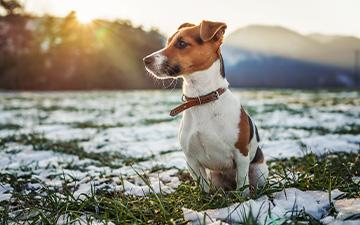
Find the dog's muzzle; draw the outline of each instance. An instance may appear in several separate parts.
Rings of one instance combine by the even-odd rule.
[[[180,66],[176,64],[174,65],[170,64],[166,56],[163,55],[162,52],[156,52],[152,54],[143,58],[143,61],[145,66],[148,71],[156,77],[160,79],[173,78],[180,74],[181,70]]]

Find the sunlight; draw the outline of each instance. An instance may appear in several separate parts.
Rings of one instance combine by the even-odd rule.
[[[77,10],[76,13],[78,21],[83,24],[88,24],[92,22],[95,18],[96,17],[91,11]]]

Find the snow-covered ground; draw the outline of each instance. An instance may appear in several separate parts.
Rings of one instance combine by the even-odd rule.
[[[327,216],[330,206],[329,193],[320,191],[304,191],[294,188],[289,188],[273,194],[272,199],[268,199],[267,195],[253,201],[252,199],[242,203],[237,203],[225,208],[208,210],[201,212],[197,212],[190,209],[183,208],[184,218],[193,225],[199,224],[205,224],[210,225],[221,224],[225,225],[230,224],[243,224],[248,219],[250,215],[254,218],[256,218],[258,223],[263,225],[278,224],[283,224],[290,217],[303,211],[317,220],[326,225],[356,225],[360,224],[360,220],[343,220],[359,213],[360,209],[360,199],[349,199],[336,200],[336,198],[344,194],[338,190],[333,190],[331,193],[331,201],[335,203],[335,208],[338,213],[337,217]],[[228,223],[222,221],[227,221]]]
[[[180,102],[180,91],[168,91],[93,92],[41,93],[0,93],[0,175],[9,174],[21,179],[25,177],[32,182],[26,185],[25,191],[40,190],[44,185],[57,189],[66,181],[72,183],[77,196],[88,193],[94,188],[121,191],[137,195],[154,191],[165,190],[170,193],[181,183],[176,176],[177,169],[184,169],[186,164],[177,139],[177,132],[181,116],[173,118],[168,115],[170,109]],[[326,151],[347,151],[358,152],[360,143],[360,92],[340,92],[272,91],[257,91],[235,90],[245,107],[254,118],[258,126],[264,151],[267,159],[283,157],[299,156],[310,151],[320,154]],[[65,150],[45,148],[50,145],[35,145],[20,139],[34,134],[52,143],[75,143],[82,152],[69,152]],[[150,174],[150,181],[155,185],[151,191],[135,174],[150,171],[155,168],[164,168],[162,172]],[[12,188],[6,183],[0,183],[0,201],[11,199]],[[97,159],[103,156],[110,156],[107,164]],[[135,163],[127,163],[128,157]],[[16,140],[11,141],[15,137],[21,137]]]

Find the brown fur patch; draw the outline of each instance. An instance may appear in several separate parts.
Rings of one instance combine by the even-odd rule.
[[[169,38],[168,37],[167,45],[169,45],[177,34],[178,34],[178,31],[176,32]]]
[[[200,41],[198,40],[202,40],[200,34],[201,24],[196,26],[187,23],[180,26],[181,28],[173,35],[169,38],[167,47],[164,50],[164,54],[168,59],[168,64],[173,66],[178,65],[181,69],[181,74],[186,75],[194,72],[208,69],[219,57],[219,49],[222,42],[222,37],[216,40]],[[180,39],[188,44],[186,48],[180,49],[176,47],[176,44]]]
[[[172,66],[176,64],[180,66],[182,74],[189,74],[198,71],[208,69],[218,57],[217,50],[220,46],[213,42],[207,42],[200,44],[196,41],[199,37],[200,29],[198,25],[194,27],[187,27],[183,28],[176,33],[171,39],[167,47],[164,51],[165,56],[169,59],[169,62]],[[184,49],[179,49],[175,47],[177,41],[182,40],[188,43],[188,47]]]
[[[189,23],[184,23],[178,27],[178,30],[185,27],[191,27],[195,26],[195,24]]]
[[[247,114],[243,108],[244,107],[241,107],[240,122],[238,125],[239,129],[238,139],[236,143],[235,142],[235,147],[245,156],[247,156],[249,152],[248,148],[248,144],[250,140],[250,134],[249,119]]]
[[[264,162],[264,156],[262,151],[259,146],[256,151],[256,153],[252,161],[250,162],[252,163],[256,163],[260,164]]]
[[[178,30],[182,29],[183,28],[196,26],[195,24],[189,23],[185,23],[181,25],[178,27]],[[168,39],[167,44],[169,45],[175,36],[178,32],[179,31],[176,32]]]

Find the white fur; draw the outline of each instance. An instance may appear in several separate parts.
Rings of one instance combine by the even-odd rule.
[[[200,183],[205,191],[209,191],[209,182],[208,170],[219,171],[230,170],[236,167],[236,175],[237,189],[249,184],[249,172],[250,162],[255,154],[257,146],[256,138],[255,137],[249,145],[249,156],[242,155],[239,150],[235,148],[235,144],[238,138],[241,107],[240,101],[229,89],[217,100],[206,104],[193,107],[188,109],[184,112],[181,124],[179,138],[186,157],[189,169],[193,177],[200,180]],[[228,81],[220,75],[220,62],[218,59],[211,67],[206,70],[197,72],[183,76],[184,81],[183,86],[183,93],[189,97],[196,97],[207,94],[220,88],[228,88]]]
[[[167,58],[163,53],[164,49],[162,49],[160,50],[155,52],[148,56],[146,57],[154,57],[155,59],[154,64],[153,62],[154,70],[157,71],[156,73],[147,67],[145,65],[145,69],[152,75],[158,79],[174,79],[174,77],[169,76],[166,74],[159,74],[160,69],[165,61],[167,60]]]

